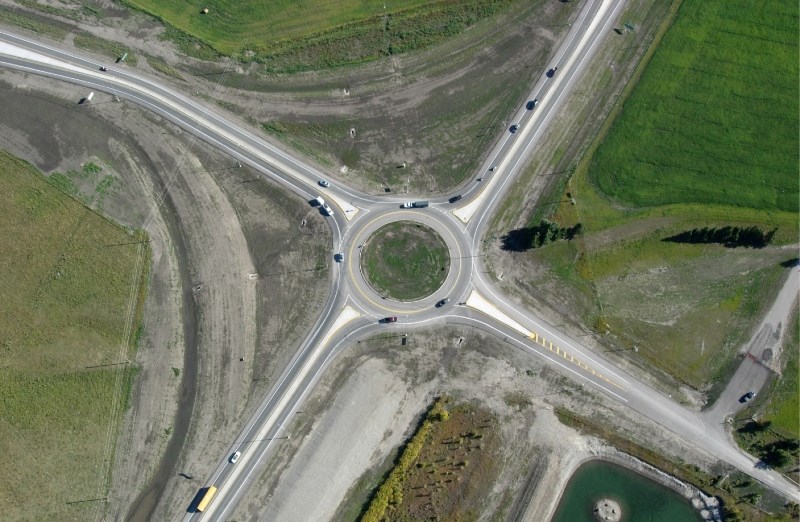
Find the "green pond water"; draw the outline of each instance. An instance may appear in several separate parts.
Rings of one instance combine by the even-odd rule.
[[[551,522],[595,522],[593,511],[595,503],[601,499],[608,498],[620,503],[623,522],[696,522],[701,520],[699,514],[691,505],[689,501],[677,493],[639,474],[625,468],[600,460],[594,460],[582,465],[571,477],[554,516]]]

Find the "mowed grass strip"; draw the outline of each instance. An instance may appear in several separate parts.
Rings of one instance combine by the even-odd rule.
[[[419,223],[410,221],[400,221],[386,225],[373,234],[362,249],[361,268],[368,282],[376,292],[383,296],[400,300],[411,300],[423,298],[431,294],[442,285],[448,274],[450,262],[447,246],[441,237],[432,229]]]
[[[389,4],[375,0],[317,0],[313,2],[278,0],[267,3],[253,0],[163,0],[126,0],[127,5],[151,14],[183,34],[168,31],[167,37],[178,42],[184,52],[192,53],[192,46],[185,41],[186,37],[195,38],[200,46],[207,45],[225,55],[235,55],[242,60],[264,63],[270,72],[287,72],[369,62],[381,56],[421,49],[461,32],[481,19],[490,17],[514,0],[398,0]],[[200,58],[211,58],[206,51]],[[207,7],[208,13],[201,13]]]
[[[0,500],[4,517],[11,520],[92,519],[98,508],[97,502],[79,502],[106,496],[108,459],[113,459],[113,444],[107,447],[108,435],[114,435],[120,412],[125,406],[135,369],[123,362],[132,359],[132,347],[126,331],[132,296],[141,300],[141,271],[148,251],[129,233],[50,185],[41,173],[23,161],[0,150],[0,235],[3,239],[0,253],[0,378],[0,453]]]
[[[769,210],[798,211],[798,66],[798,3],[785,1],[766,4],[753,0],[732,0],[728,2],[708,2],[700,0],[684,0],[673,26],[665,36],[616,122],[594,156],[590,171],[592,177],[603,192],[624,204],[638,207],[682,203],[709,203]]]

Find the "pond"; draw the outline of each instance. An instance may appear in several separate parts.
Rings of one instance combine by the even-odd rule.
[[[602,499],[612,499],[620,505],[623,522],[696,522],[701,520],[699,513],[692,507],[690,502],[678,493],[626,468],[601,460],[594,460],[582,465],[569,480],[552,522],[596,522],[593,513],[595,503]]]

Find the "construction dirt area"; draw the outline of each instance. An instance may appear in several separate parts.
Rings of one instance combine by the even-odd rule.
[[[400,337],[364,340],[342,355],[324,377],[291,425],[285,426],[293,436],[282,444],[247,498],[232,518],[238,520],[355,520],[379,479],[391,468],[398,447],[411,436],[421,417],[437,396],[448,395],[453,403],[469,403],[492,412],[499,441],[494,445],[495,478],[475,509],[476,519],[540,521],[552,516],[571,473],[582,463],[593,458],[611,459],[658,478],[640,462],[620,453],[594,437],[584,436],[560,423],[553,410],[560,405],[589,418],[602,408],[602,416],[628,437],[659,447],[668,459],[686,459],[708,468],[714,463],[664,432],[653,422],[636,415],[588,387],[583,387],[541,364],[541,360],[477,330],[444,328],[435,332],[412,332],[403,347]],[[697,491],[671,484],[687,497],[698,495]]]
[[[47,173],[68,171],[92,160],[116,178],[98,211],[127,227],[148,232],[153,261],[136,362],[139,372],[119,433],[106,511],[98,517],[110,520],[178,520],[316,321],[330,289],[331,233],[322,215],[306,202],[186,132],[135,105],[97,91],[91,105],[78,105],[85,88],[3,69],[0,73],[0,138],[4,148]],[[552,515],[571,472],[590,458],[628,459],[597,439],[560,424],[553,409],[562,406],[584,417],[602,420],[629,439],[657,448],[666,456],[712,470],[714,463],[641,416],[546,367],[541,359],[474,329],[442,328],[410,333],[406,347],[396,339],[365,340],[352,345],[330,366],[290,426],[291,439],[278,446],[232,520],[353,520],[435,397],[445,395],[486,408],[497,419],[496,478],[480,509],[480,519],[541,521]],[[296,144],[307,160],[333,179],[372,193],[409,190],[430,194],[462,185],[487,154],[536,75],[540,73],[577,11],[579,2],[538,2],[503,15],[507,18],[422,55],[387,59],[358,69],[272,78],[231,62],[212,64],[182,58],[159,39],[160,25],[108,2],[102,25],[77,22],[84,29],[181,67],[183,80],[160,76],[141,59],[137,67],[271,140]],[[559,132],[572,132],[580,126],[576,115]],[[270,121],[287,136],[261,130]],[[501,31],[503,22],[515,22],[508,32]]]

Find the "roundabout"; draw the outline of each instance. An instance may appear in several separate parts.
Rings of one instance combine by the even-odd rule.
[[[452,306],[465,296],[473,266],[473,258],[469,254],[469,246],[464,234],[452,219],[445,219],[430,210],[392,210],[375,215],[371,213],[355,219],[343,241],[346,245],[344,275],[351,292],[350,296],[358,308],[377,319],[392,314],[411,316],[431,311],[437,302],[447,298]],[[415,281],[409,278],[420,278]]]
[[[443,239],[430,227],[414,221],[396,221],[379,228],[361,248],[360,270],[366,282],[375,292],[389,300],[412,302],[428,297],[441,287],[449,271],[450,264],[447,246]]]

